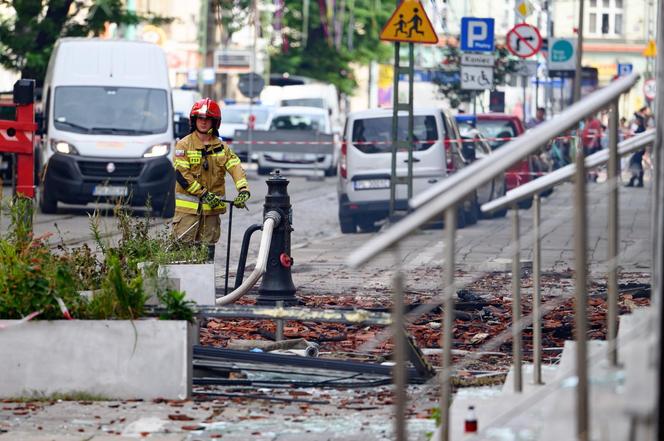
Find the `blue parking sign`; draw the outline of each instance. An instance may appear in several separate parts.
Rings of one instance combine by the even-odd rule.
[[[461,21],[461,51],[490,52],[494,52],[494,18],[489,18],[463,17]]]
[[[627,64],[618,64],[618,73],[617,71],[618,76],[625,76],[631,74],[633,70],[633,64],[629,63],[625,63]]]

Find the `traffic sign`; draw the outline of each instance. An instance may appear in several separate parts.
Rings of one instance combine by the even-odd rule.
[[[461,21],[461,51],[490,52],[494,52],[494,18],[489,18],[463,17]]]
[[[524,23],[518,24],[508,32],[506,37],[508,50],[513,54],[522,58],[527,58],[536,54],[540,49],[542,45],[542,39],[538,29],[531,25]]]
[[[617,66],[617,75],[620,76],[625,76],[631,74],[633,70],[633,64],[629,63],[624,63],[626,64],[619,63]]]
[[[644,82],[643,91],[645,96],[647,100],[652,101],[655,99],[656,95],[656,86],[657,84],[655,78],[650,78],[652,79],[649,79]]]
[[[493,89],[493,67],[475,66],[467,66],[461,65],[461,88],[467,90],[478,90]]]
[[[516,65],[515,73],[520,76],[524,76],[529,77],[537,75],[538,63],[536,60],[520,60]]]
[[[239,77],[238,88],[243,95],[248,98],[255,98],[259,96],[263,88],[264,88],[265,82],[261,75],[253,72],[245,74],[240,74]]]
[[[526,19],[527,17],[531,15],[534,9],[532,4],[527,0],[517,0],[515,7],[515,11],[518,17],[522,19]]]
[[[657,51],[656,44],[655,40],[651,39],[648,42],[646,47],[643,52],[643,55],[648,58],[654,58],[656,55]]]
[[[419,0],[404,0],[396,9],[381,31],[380,39],[384,41],[419,43],[434,44],[438,42],[438,38],[424,8]]]
[[[462,53],[461,56],[461,65],[471,65],[478,66],[493,67],[495,63],[495,58],[493,54],[484,54],[466,53]]]
[[[576,39],[554,38],[549,38],[548,66],[549,70],[573,71],[576,70],[576,47],[577,43]]]

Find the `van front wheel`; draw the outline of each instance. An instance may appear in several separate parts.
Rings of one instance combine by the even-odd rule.
[[[45,187],[40,187],[39,202],[40,211],[44,214],[57,214],[57,200],[52,193],[48,191]]]

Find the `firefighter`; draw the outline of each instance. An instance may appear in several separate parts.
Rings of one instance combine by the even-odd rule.
[[[219,139],[218,132],[221,121],[221,111],[217,103],[208,97],[193,104],[190,114],[190,133],[178,142],[174,154],[174,163],[176,176],[175,193],[175,215],[173,221],[173,232],[176,238],[186,243],[202,243],[208,245],[208,260],[214,261],[215,245],[220,236],[220,215],[226,212],[226,205],[223,201],[225,193],[225,173],[230,173],[238,193],[232,204],[236,207],[243,208],[250,197],[246,175],[240,160],[227,144]]]

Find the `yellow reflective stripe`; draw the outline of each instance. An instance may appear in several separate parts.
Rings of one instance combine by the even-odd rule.
[[[236,158],[229,159],[226,163],[226,168],[229,169],[237,165],[241,164],[241,162],[239,158],[235,157]]]
[[[186,208],[189,209],[198,210],[198,206],[199,204],[198,202],[194,202],[182,200],[180,199],[176,199],[175,203],[176,207]],[[203,211],[211,211],[212,209],[208,204],[204,203],[202,205]],[[225,204],[221,206],[217,208],[225,208]]]
[[[175,159],[174,162],[174,164],[177,168],[177,166],[185,168],[190,168],[190,165],[188,161],[179,159]]]
[[[221,157],[225,156],[225,153],[221,152],[222,153],[214,153],[207,156],[214,157]]]
[[[246,178],[241,178],[243,179],[239,179],[235,184],[237,189],[240,189],[248,186],[248,183]]]
[[[198,190],[202,187],[202,185],[196,181],[195,181],[190,184],[190,185],[186,190],[191,193],[192,193]]]

